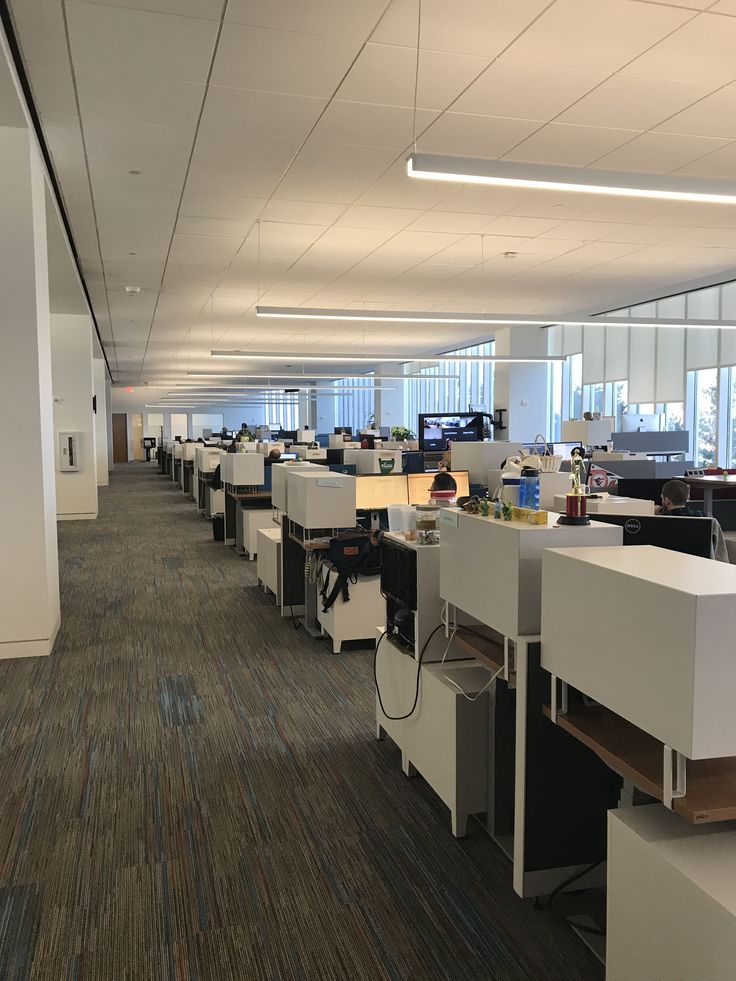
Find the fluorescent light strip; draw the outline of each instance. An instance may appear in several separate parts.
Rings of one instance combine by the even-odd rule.
[[[702,328],[736,329],[736,320],[715,321],[711,320],[692,320],[657,318],[630,320],[626,319],[618,320],[603,317],[564,319],[551,318],[542,319],[532,316],[473,313],[447,313],[427,311],[358,311],[346,309],[308,308],[300,307],[256,307],[259,316],[293,319],[337,320],[357,320],[371,322],[463,324],[510,327],[515,326],[600,326],[623,327]],[[399,360],[437,360],[414,357]],[[395,359],[375,357],[370,359],[375,361]]]
[[[447,355],[418,356],[414,354],[401,356],[373,355],[324,355],[280,354],[256,354],[240,351],[223,351],[211,350],[211,357],[275,361],[281,360],[307,362],[375,363],[403,363],[421,361],[430,364],[438,364],[458,362],[471,363],[546,363],[566,360],[561,356],[544,356],[519,358],[511,356],[495,355],[484,356],[478,355],[457,356]]]
[[[338,380],[345,377],[352,378],[364,377],[368,380],[382,381],[387,380],[402,380],[425,377],[415,372],[408,374],[383,374],[376,376],[366,374],[360,375],[342,375],[338,373],[323,374],[319,373],[300,374],[284,374],[272,372],[267,374],[249,373],[236,373],[196,372],[188,371],[187,378],[213,379],[222,378],[228,379],[253,378],[291,378],[303,380],[318,379],[331,379]],[[436,379],[459,379],[459,374],[443,374],[431,376]],[[171,382],[156,386],[163,387]]]
[[[357,386],[314,387],[282,385],[269,388],[262,386],[233,384],[203,385],[193,383],[184,382],[175,384],[176,390],[186,390],[194,393],[201,392],[226,393],[231,391],[250,390],[255,390],[263,394],[298,394],[346,392],[357,391],[371,392],[376,391],[396,391],[395,386]]]
[[[736,182],[727,180],[715,180],[689,176],[670,176],[589,169],[564,166],[469,158],[430,154],[414,153],[407,158],[407,176],[427,180],[546,190],[700,203],[736,204]]]

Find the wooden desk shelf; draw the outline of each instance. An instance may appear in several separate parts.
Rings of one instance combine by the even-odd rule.
[[[469,633],[460,627],[455,635],[453,644],[467,652],[492,671],[502,671],[504,667],[504,656],[503,643],[491,635],[491,630],[486,637],[484,628],[474,626],[473,630],[479,633]],[[478,636],[481,632],[485,636]]]
[[[557,714],[557,724],[589,748],[613,769],[640,789],[659,800],[663,801],[663,743],[633,725],[603,706],[585,708],[574,706],[566,714]],[[691,824],[706,824],[736,819],[736,757],[687,761],[687,786],[685,796],[673,799],[673,810]],[[545,705],[542,710],[547,717],[551,716],[550,707]]]

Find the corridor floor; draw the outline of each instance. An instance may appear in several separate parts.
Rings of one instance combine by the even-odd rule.
[[[52,657],[0,662],[0,779],[3,790],[0,830],[0,980],[7,981],[483,981],[600,981],[604,971],[564,925],[514,895],[508,861],[476,825],[462,843],[451,838],[448,813],[422,781],[404,778],[395,746],[375,741],[370,650],[352,650],[337,656],[277,615],[274,604],[257,589],[255,567],[213,540],[210,527],[154,467],[141,464],[117,467],[101,496],[98,521],[59,524],[63,625]]]

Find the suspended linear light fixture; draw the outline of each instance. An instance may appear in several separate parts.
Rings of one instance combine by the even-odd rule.
[[[470,363],[546,363],[566,360],[561,356],[539,356],[519,357],[499,355],[439,355],[425,356],[413,354],[406,354],[401,356],[375,355],[333,355],[269,354],[238,351],[220,351],[212,350],[210,356],[221,358],[237,358],[272,361],[282,360],[304,362],[374,363],[403,363],[420,361],[429,364],[438,364],[459,362]]]
[[[470,158],[413,152],[407,159],[407,176],[418,179],[507,187],[518,187],[533,190],[546,190],[687,202],[736,205],[736,182],[683,175],[676,176],[596,170],[568,166]]]

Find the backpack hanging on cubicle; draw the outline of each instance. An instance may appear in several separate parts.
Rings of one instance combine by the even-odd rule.
[[[330,591],[330,571],[328,571],[322,582],[320,593],[323,601],[323,612],[328,612],[341,593],[344,602],[349,602],[349,582],[356,583],[359,575],[368,577],[380,575],[380,550],[368,537],[353,537],[355,538],[332,539],[325,558],[338,575]]]

